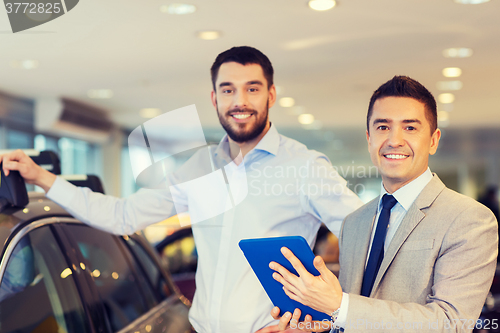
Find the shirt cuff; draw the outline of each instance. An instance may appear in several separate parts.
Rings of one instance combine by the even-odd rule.
[[[342,302],[341,300],[340,310],[336,321],[333,323],[334,327],[339,328],[345,328],[345,325],[347,320],[347,316],[349,301],[349,294],[345,293],[343,293]]]
[[[68,207],[73,199],[78,189],[76,186],[70,183],[62,178],[58,176],[49,190],[46,194],[46,197],[63,207]]]

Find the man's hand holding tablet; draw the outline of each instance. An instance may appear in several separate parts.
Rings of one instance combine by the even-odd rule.
[[[308,272],[300,260],[288,248],[284,247],[280,251],[297,272],[298,276],[294,274],[278,263],[273,261],[268,266],[275,271],[273,278],[283,285],[284,293],[293,300],[310,307],[318,311],[330,315],[341,306],[342,295],[342,289],[338,280],[334,274],[327,268],[322,258],[318,256],[315,257],[313,263],[315,268],[319,271],[320,275],[315,276]],[[279,319],[279,328],[284,330],[289,324],[291,328],[296,328],[307,331],[323,331],[329,329],[331,322],[321,321],[313,321],[310,315],[306,316],[304,321],[299,323],[298,319],[301,315],[300,309],[296,309],[293,314],[286,312],[281,318],[279,317],[280,309],[276,307],[272,310],[271,314],[275,319]]]

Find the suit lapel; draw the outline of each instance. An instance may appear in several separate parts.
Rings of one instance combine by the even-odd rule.
[[[353,221],[351,222],[356,223],[355,234],[354,233],[355,240],[352,247],[345,251],[351,251],[352,255],[348,266],[351,271],[347,273],[348,278],[346,282],[348,285],[349,292],[360,294],[362,285],[363,277],[365,269],[365,265],[367,258],[368,247],[370,243],[370,238],[379,201],[377,197],[373,202],[368,203],[363,213],[357,221]]]
[[[445,187],[445,186],[435,173],[431,180],[412,204],[397,230],[386,252],[372,289],[371,296],[373,296],[377,290],[382,278],[397,254],[399,250],[410,234],[425,217],[425,213],[422,211],[430,206]]]

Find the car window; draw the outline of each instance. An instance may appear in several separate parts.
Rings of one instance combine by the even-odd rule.
[[[129,237],[125,237],[126,241],[132,251],[135,255],[137,259],[140,263],[155,293],[160,301],[168,297],[172,293],[167,282],[162,274],[159,269],[157,265],[142,246],[133,239]]]
[[[141,289],[141,278],[136,273],[127,259],[125,249],[116,236],[82,225],[67,225],[66,229],[74,238],[79,249],[82,255],[86,260],[85,264],[92,274],[95,285],[99,293],[111,325],[114,331],[120,330],[143,314],[146,313],[152,304],[148,304],[148,300],[155,302],[151,290],[150,297],[146,297],[144,289]],[[146,283],[143,277],[142,282]]]
[[[73,271],[63,255],[49,226],[44,226],[30,232],[17,243],[8,261],[0,286],[0,332],[39,332],[56,333],[89,332],[86,316],[73,278]]]

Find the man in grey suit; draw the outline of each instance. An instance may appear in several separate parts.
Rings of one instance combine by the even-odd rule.
[[[338,280],[327,268],[320,257],[315,257],[314,264],[321,274],[316,277],[308,273],[290,250],[283,248],[282,252],[301,276],[294,275],[275,262],[269,264],[276,271],[272,276],[282,284],[287,295],[297,301],[332,316],[329,322],[312,322],[309,315],[303,323],[297,323],[301,310],[285,313],[280,319],[280,329],[288,325],[310,331],[321,331],[331,327],[347,332],[361,331],[388,332],[470,332],[475,327],[494,275],[497,255],[497,222],[491,211],[474,200],[448,189],[428,167],[428,157],[436,152],[441,133],[437,126],[436,103],[431,93],[417,81],[403,76],[396,76],[381,86],[374,92],[369,105],[366,134],[372,162],[377,166],[382,177],[381,195],[345,218],[340,236],[340,272]],[[275,318],[279,318],[279,308],[274,308],[272,314]],[[484,323],[491,328],[498,327],[498,322]]]

